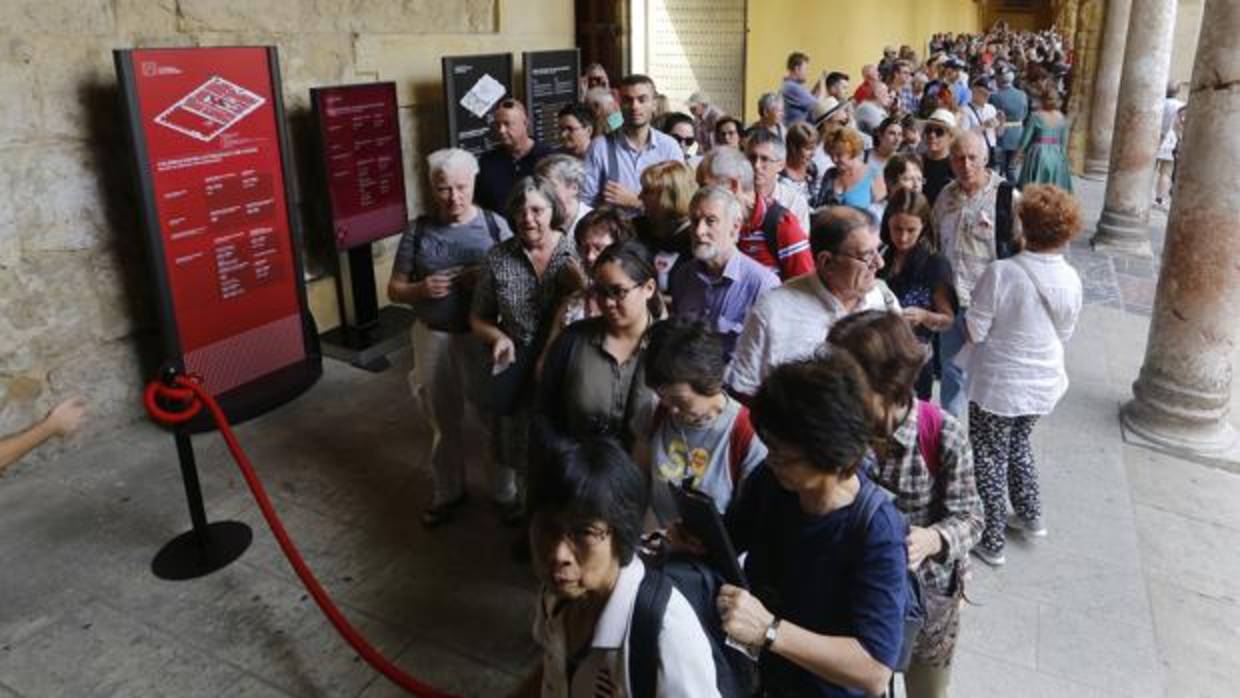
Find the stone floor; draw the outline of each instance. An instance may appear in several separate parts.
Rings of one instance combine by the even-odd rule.
[[[1059,408],[1035,431],[1050,537],[1034,546],[1009,545],[1009,564],[999,572],[980,568],[968,594],[953,696],[1233,696],[1240,670],[1240,545],[1240,476],[1124,444],[1115,415],[1141,362],[1156,269],[1153,262],[1098,256],[1079,243],[1070,256],[1087,280],[1088,303],[1068,352],[1072,388]],[[341,643],[293,577],[216,436],[195,437],[210,516],[250,523],[255,543],[239,562],[202,580],[161,582],[149,570],[156,550],[188,525],[172,440],[145,423],[68,458],[18,468],[0,484],[0,697],[91,696],[400,696]],[[465,696],[503,695],[538,656],[527,629],[533,587],[528,570],[509,561],[513,532],[499,528],[495,513],[478,503],[457,524],[430,535],[416,521],[427,496],[426,435],[406,390],[407,354],[392,371],[373,375],[330,362],[323,380],[304,398],[238,429],[290,530],[323,583],[372,642],[412,674]],[[1081,192],[1092,221],[1100,208],[1101,185],[1083,182]]]

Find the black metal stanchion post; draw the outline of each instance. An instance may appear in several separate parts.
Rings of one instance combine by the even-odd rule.
[[[176,429],[174,437],[191,520],[192,528],[165,544],[152,561],[152,571],[159,578],[173,581],[199,578],[227,566],[240,557],[248,549],[253,537],[252,531],[248,525],[235,521],[208,523],[190,435],[182,429]]]

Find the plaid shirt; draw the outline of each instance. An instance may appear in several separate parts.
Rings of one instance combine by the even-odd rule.
[[[931,528],[939,533],[945,544],[938,557],[925,559],[918,571],[922,582],[942,595],[952,591],[952,572],[958,565],[962,575],[967,569],[969,552],[980,537],[984,522],[982,505],[975,482],[971,447],[963,426],[949,414],[944,413],[939,445],[938,477],[932,478],[918,446],[918,411],[914,406],[888,440],[886,457],[876,457],[869,472],[875,481],[895,495],[897,508],[904,514],[910,525]]]

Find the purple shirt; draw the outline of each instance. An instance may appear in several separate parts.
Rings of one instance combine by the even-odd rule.
[[[750,308],[763,292],[780,285],[779,278],[773,271],[736,249],[726,264],[721,275],[717,277],[712,274],[703,262],[695,259],[676,268],[669,283],[674,315],[703,320],[720,338],[724,351],[725,361],[729,360]]]

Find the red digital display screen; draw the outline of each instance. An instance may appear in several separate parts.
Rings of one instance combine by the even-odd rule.
[[[136,109],[147,157],[142,164],[149,176],[178,338],[187,371],[201,375],[209,391],[219,394],[306,358],[292,235],[289,220],[272,75],[267,48],[243,47],[135,50],[131,53]]]
[[[408,224],[395,84],[389,82],[372,84],[319,88],[312,91],[319,123],[323,163],[331,209],[333,234],[338,249],[346,250],[402,231]]]

